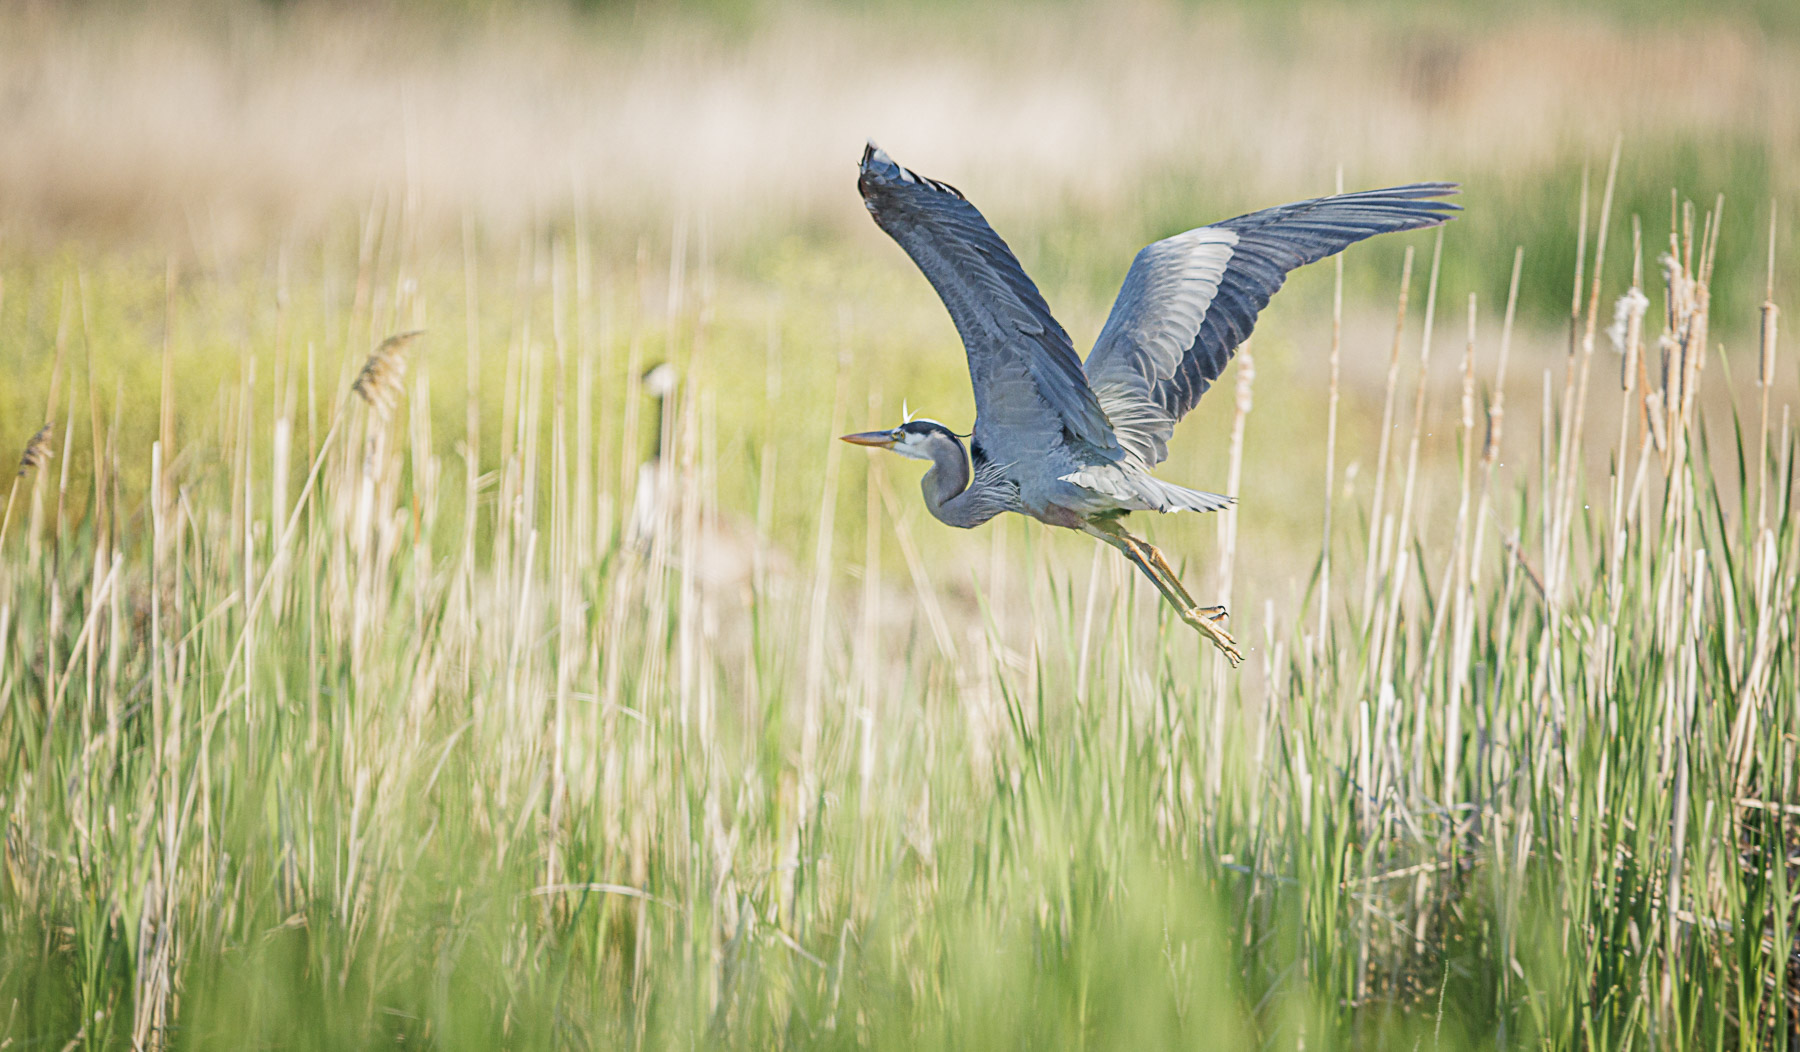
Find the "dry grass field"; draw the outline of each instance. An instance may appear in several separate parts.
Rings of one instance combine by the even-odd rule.
[[[1719,10],[1378,5],[727,3],[672,6],[230,4],[118,4],[0,6],[0,448],[21,454],[0,528],[0,1048],[1068,1047],[1793,1049],[1798,1046],[1800,519],[1793,506],[1797,356],[1779,340],[1800,216],[1800,27],[1780,3]],[[1231,671],[1113,553],[1021,520],[958,533],[926,516],[913,468],[832,441],[916,408],[960,427],[973,416],[962,352],[937,298],[857,201],[852,165],[870,135],[909,165],[962,187],[1015,248],[1079,343],[1091,342],[1133,251],[1156,236],[1333,187],[1455,178],[1466,213],[1442,232],[1384,238],[1297,274],[1175,444],[1167,478],[1240,497],[1232,512],[1143,523],[1203,598],[1227,601],[1250,660]],[[662,401],[640,379],[658,361],[676,370]]]

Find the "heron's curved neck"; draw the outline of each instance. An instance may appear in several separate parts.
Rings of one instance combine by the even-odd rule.
[[[933,467],[924,475],[921,488],[927,508],[934,517],[951,526],[969,528],[992,516],[981,516],[964,498],[968,496],[971,474],[969,458],[961,441],[948,435],[934,434],[928,447]]]

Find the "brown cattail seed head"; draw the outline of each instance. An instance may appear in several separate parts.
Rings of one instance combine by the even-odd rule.
[[[424,330],[414,330],[393,335],[384,340],[368,358],[353,385],[352,390],[368,404],[384,417],[397,403],[406,364],[404,351]]]
[[[41,468],[52,456],[50,440],[52,426],[47,423],[33,435],[25,447],[17,474],[21,479],[33,468]]]

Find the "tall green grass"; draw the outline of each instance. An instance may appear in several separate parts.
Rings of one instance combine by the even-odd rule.
[[[284,253],[264,274],[139,276],[58,263],[7,282],[0,322],[24,348],[17,398],[44,406],[49,445],[11,488],[0,548],[0,793],[0,1041],[23,1048],[664,1047],[1773,1048],[1793,1041],[1797,700],[1792,368],[1773,357],[1728,377],[1708,336],[1713,223],[1704,212],[1629,237],[1608,189],[1564,235],[1580,307],[1537,434],[1520,425],[1510,303],[1454,302],[1422,258],[1396,333],[1383,443],[1347,423],[1328,484],[1329,545],[1289,551],[1291,590],[1221,546],[1207,586],[1231,591],[1250,666],[1232,674],[1110,556],[1015,523],[953,538],[922,518],[904,480],[829,439],[855,421],[887,418],[905,389],[879,360],[886,300],[852,293],[843,312],[770,299],[722,278],[684,232],[664,261],[596,244],[579,228],[501,253],[469,240],[461,264],[420,249],[402,209],[368,215],[355,252]],[[687,380],[659,417],[636,378],[663,357]],[[1462,357],[1460,397],[1449,405],[1423,377],[1428,355]],[[1249,443],[1249,478],[1324,453]],[[1623,314],[1620,358],[1605,348],[1615,297],[1644,287],[1649,311]],[[1622,407],[1617,436],[1584,424],[1609,399]],[[1258,413],[1244,380],[1235,430]],[[640,468],[659,424],[661,460]]]

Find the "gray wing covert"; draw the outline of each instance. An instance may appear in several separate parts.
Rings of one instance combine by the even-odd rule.
[[[1377,234],[1439,225],[1458,208],[1437,198],[1456,191],[1455,183],[1423,183],[1393,188],[1332,196],[1275,207],[1179,234],[1146,247],[1137,256],[1084,369],[1123,446],[1148,467],[1166,458],[1166,442],[1177,421],[1191,410],[1251,332],[1259,313],[1294,268],[1331,256],[1354,243]]]
[[[967,351],[979,422],[989,429],[1044,431],[1050,440],[1065,430],[1098,451],[1117,451],[1117,443],[1070,340],[1004,241],[995,233],[978,210],[953,187],[902,168],[871,142],[862,157],[858,186],[866,206],[878,225],[901,245],[934,287],[950,314]],[[1044,416],[1046,405],[1055,417]]]

